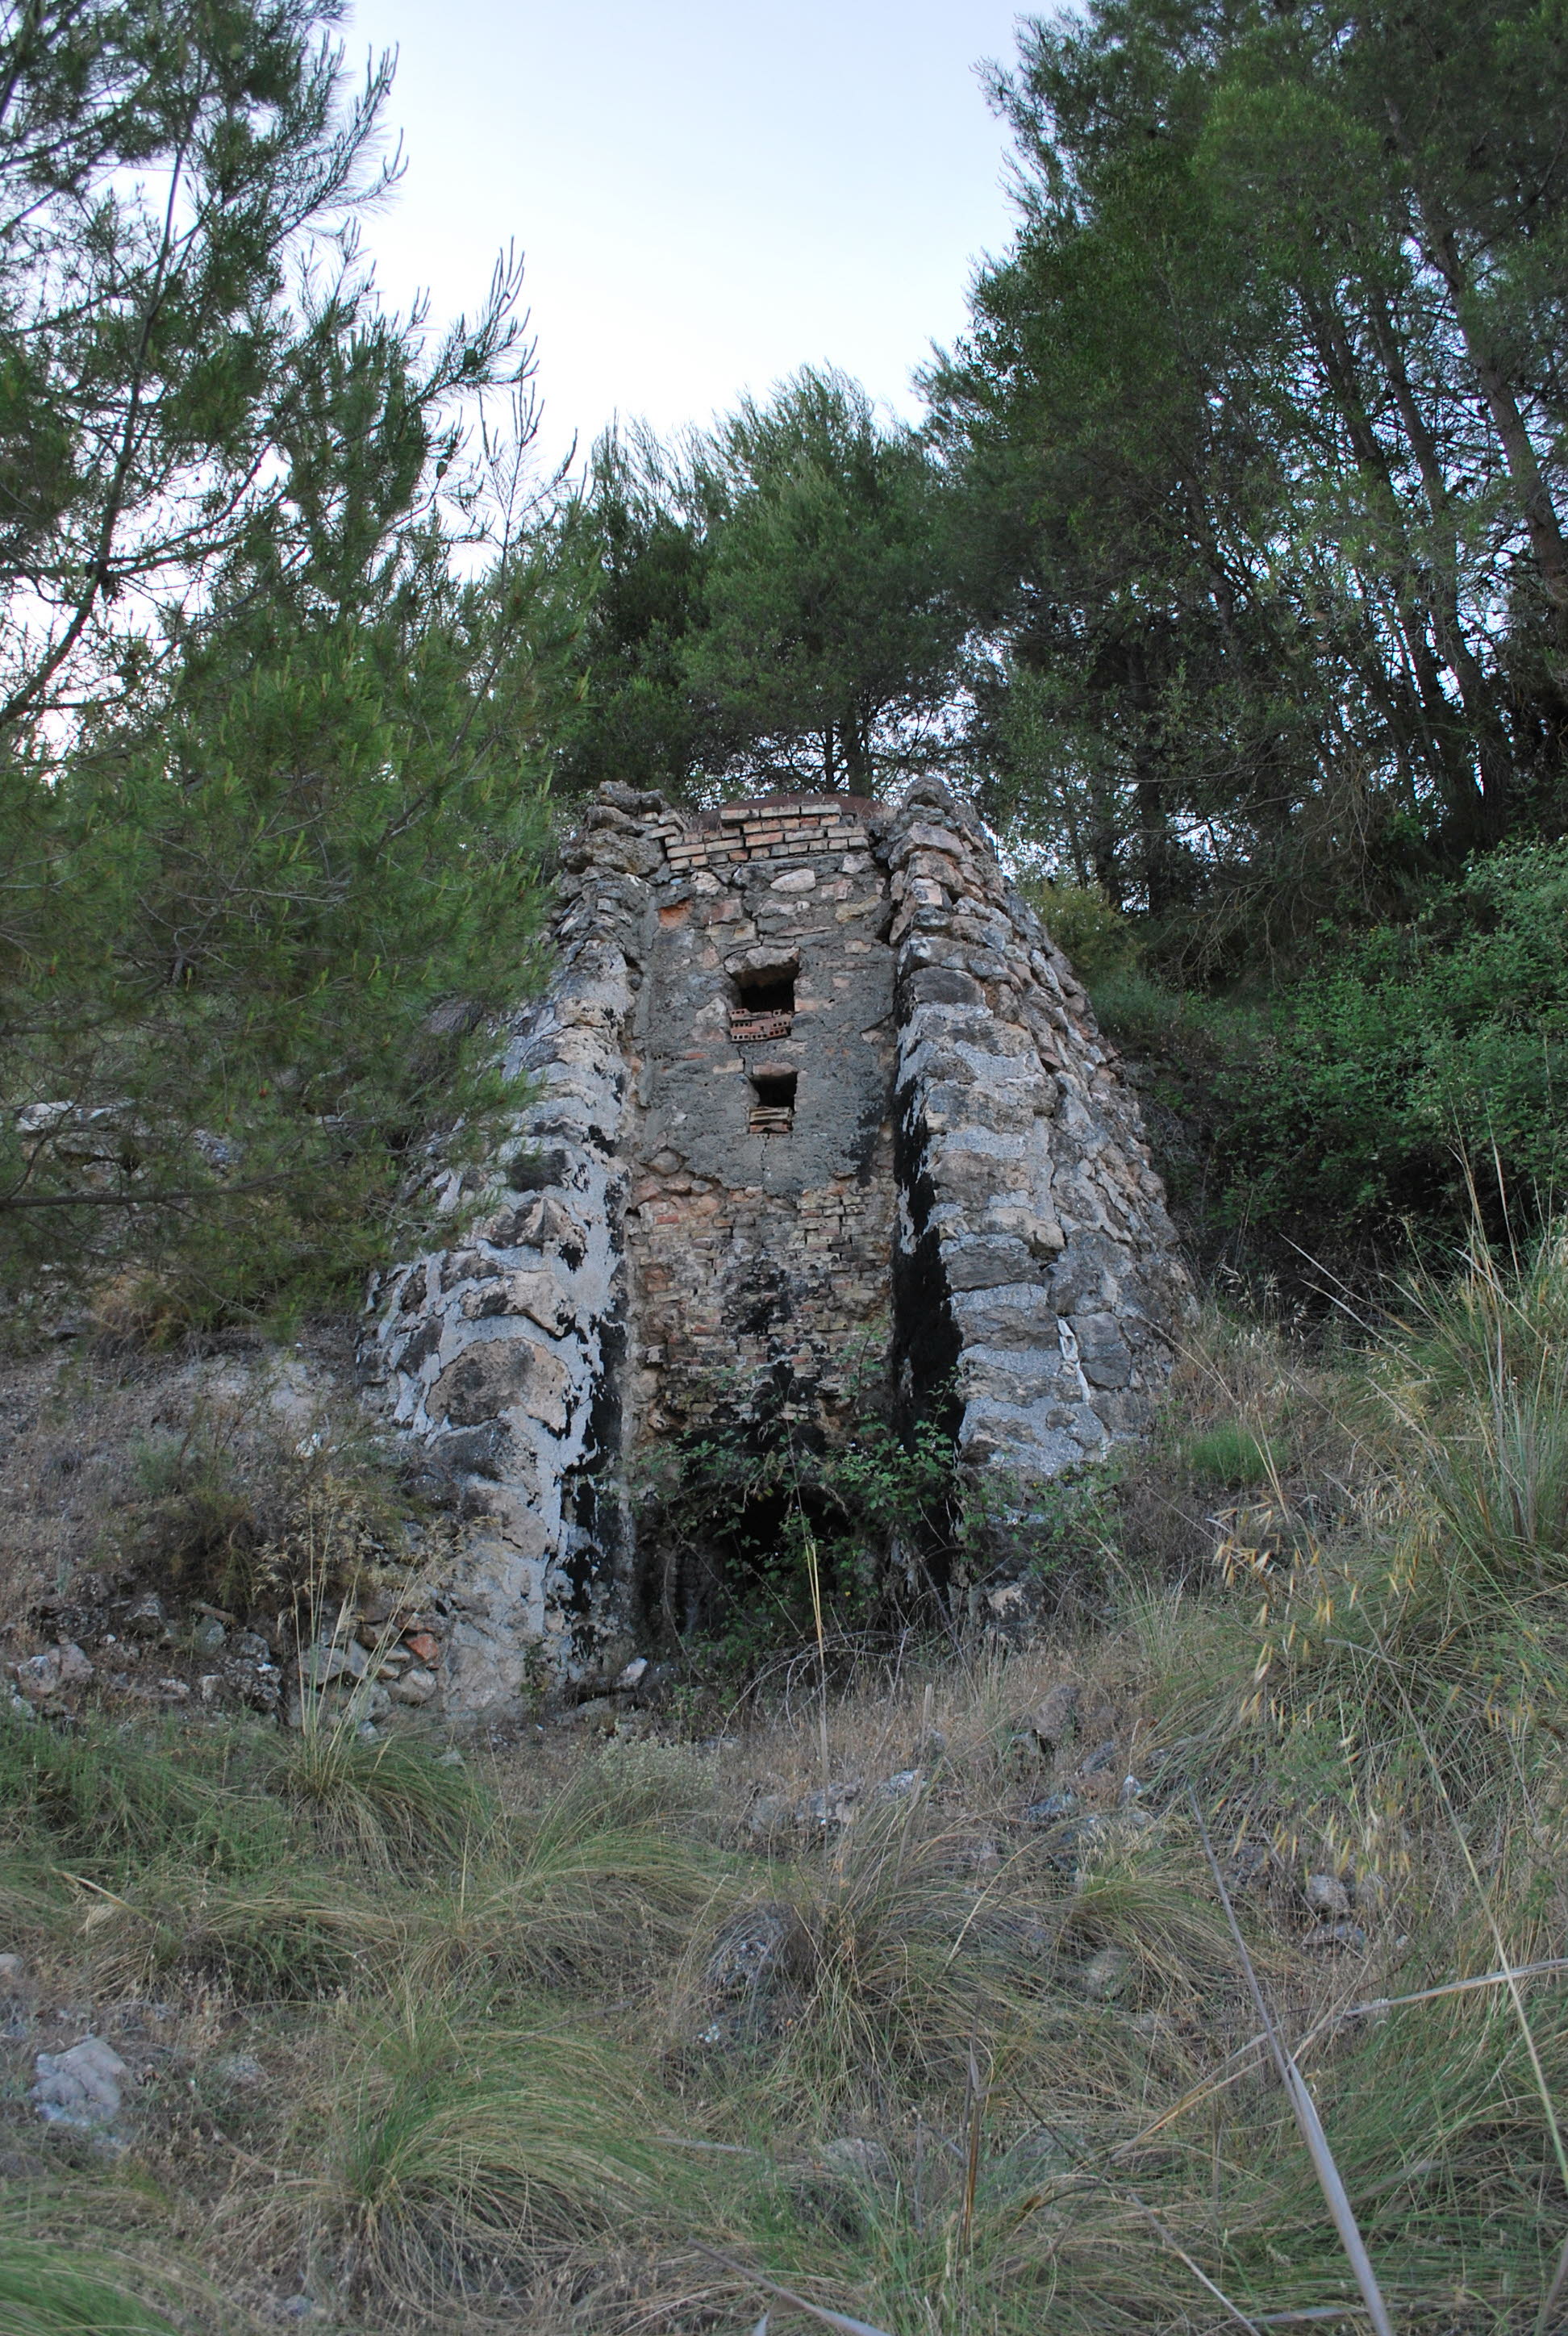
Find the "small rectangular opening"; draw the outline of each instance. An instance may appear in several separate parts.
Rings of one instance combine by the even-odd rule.
[[[739,1006],[745,1012],[757,1014],[794,1013],[795,1007],[795,974],[794,969],[771,968],[764,972],[741,974],[735,981]]]
[[[729,1009],[730,1037],[740,1044],[768,1043],[789,1036],[795,1007],[796,964],[789,962],[737,975],[735,985],[735,1000]]]
[[[792,1130],[798,1074],[789,1072],[756,1075],[752,1079],[754,1100],[749,1117],[749,1132],[766,1134],[788,1133]]]

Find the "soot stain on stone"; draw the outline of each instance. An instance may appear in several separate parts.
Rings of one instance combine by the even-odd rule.
[[[570,1168],[569,1154],[558,1148],[520,1153],[511,1163],[508,1172],[508,1181],[512,1190],[521,1192],[541,1192],[564,1183]]]
[[[893,1270],[893,1355],[897,1385],[906,1392],[907,1429],[934,1416],[949,1433],[955,1433],[961,1405],[953,1381],[963,1342],[952,1312],[948,1280],[942,1266],[940,1239],[930,1222],[937,1196],[926,1163],[927,1137],[913,1089],[903,1089],[895,1117],[895,1174],[908,1211],[914,1239],[896,1252]]]

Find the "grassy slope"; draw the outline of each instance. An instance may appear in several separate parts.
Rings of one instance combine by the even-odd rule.
[[[1568,2071],[1568,1973],[1435,1991],[1564,1954],[1562,1660],[1568,1641],[1568,1254],[1556,1248],[1514,1278],[1478,1264],[1453,1291],[1430,1290],[1372,1355],[1310,1356],[1265,1328],[1211,1320],[1194,1338],[1160,1445],[1124,1476],[1104,1614],[1025,1655],[982,1644],[867,1670],[828,1712],[829,1778],[862,1781],[855,1823],[816,1838],[758,1816],[823,1783],[820,1715],[812,1688],[735,1715],[708,1747],[640,1741],[585,1747],[565,1732],[454,1769],[414,1742],[283,1744],[258,1726],[0,1728],[0,1943],[26,1959],[5,2068],[0,2330],[245,2328],[303,2292],[319,2327],[689,2331],[750,2328],[768,2300],[754,2272],[888,2331],[1202,2330],[1238,2322],[1360,2326],[1349,2266],[1277,2079],[1203,1844],[1208,1831],[1274,2017],[1299,2051],[1396,2326],[1452,2331],[1534,2327],[1568,2230],[1568,2187],[1553,2120]],[[119,2157],[34,2124],[22,2099],[34,2053],[93,2025],[143,2071]],[[1339,1879],[1355,1897],[1344,1943],[1309,1944],[1308,1874]],[[1078,1686],[1078,1735],[1048,1757],[1027,1717],[1063,1680]],[[746,1942],[783,1940],[776,1982],[747,1987]],[[1025,1806],[1069,1789],[1081,1806],[1054,1826],[1023,1821]],[[919,1760],[919,1788],[879,1801],[869,1787]],[[775,2298],[773,2327],[807,2323]]]

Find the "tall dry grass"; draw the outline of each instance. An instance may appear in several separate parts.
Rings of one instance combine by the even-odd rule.
[[[986,1642],[896,1650],[829,1700],[804,1698],[746,1705],[720,1742],[521,1751],[435,1772],[420,1746],[261,1742],[255,1733],[0,1730],[0,1820],[10,1852],[0,1906],[34,1970],[37,2009],[70,2001],[108,2022],[159,1996],[175,2023],[110,2163],[37,2133],[22,2107],[18,2043],[3,2139],[45,2166],[12,2181],[53,2205],[33,2236],[58,2251],[73,2185],[87,2185],[103,2245],[135,2264],[198,2253],[236,2324],[302,2294],[334,2329],[640,2336],[854,2321],[892,2336],[1185,2336],[1229,2326],[1365,2329],[1367,2302],[1266,2031],[1298,2074],[1393,2327],[1467,2336],[1554,2327],[1568,2217],[1556,2104],[1568,2098],[1568,1833],[1562,1679],[1568,1650],[1568,1251],[1552,1242],[1514,1268],[1475,1251],[1453,1285],[1417,1284],[1363,1346],[1310,1350],[1289,1330],[1210,1317],[1194,1341],[1163,1438],[1096,1506],[1127,1526],[1108,1553],[1105,1608],[1025,1652]],[[1029,1715],[1064,1682],[1078,1689],[1078,1734],[1047,1752]],[[200,2327],[190,2298],[128,2282],[141,2311]],[[1182,1523],[1165,1546],[1150,1522],[1164,1481]],[[267,2080],[237,2093],[222,2069],[250,2053]],[[802,1807],[825,1789],[849,1823]]]

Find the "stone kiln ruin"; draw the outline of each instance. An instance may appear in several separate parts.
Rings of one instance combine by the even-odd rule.
[[[1170,1361],[1168,1333],[1191,1300],[1136,1111],[1066,959],[1007,882],[978,821],[939,784],[920,781],[896,810],[846,797],[775,798],[694,814],[618,785],[595,797],[560,881],[553,980],[511,1027],[506,1067],[536,1084],[460,1244],[402,1268],[378,1294],[373,1366],[392,1418],[424,1443],[463,1518],[450,1582],[446,1707],[463,1713],[505,1708],[532,1677],[593,1679],[632,1651],[640,1621],[640,1554],[627,1481],[645,1455],[726,1406],[762,1406],[831,1439],[878,1385],[905,1419],[938,1411],[970,1466],[1004,1468],[1021,1485],[1066,1471],[1144,1429]],[[473,1208],[454,1174],[447,1204]]]

